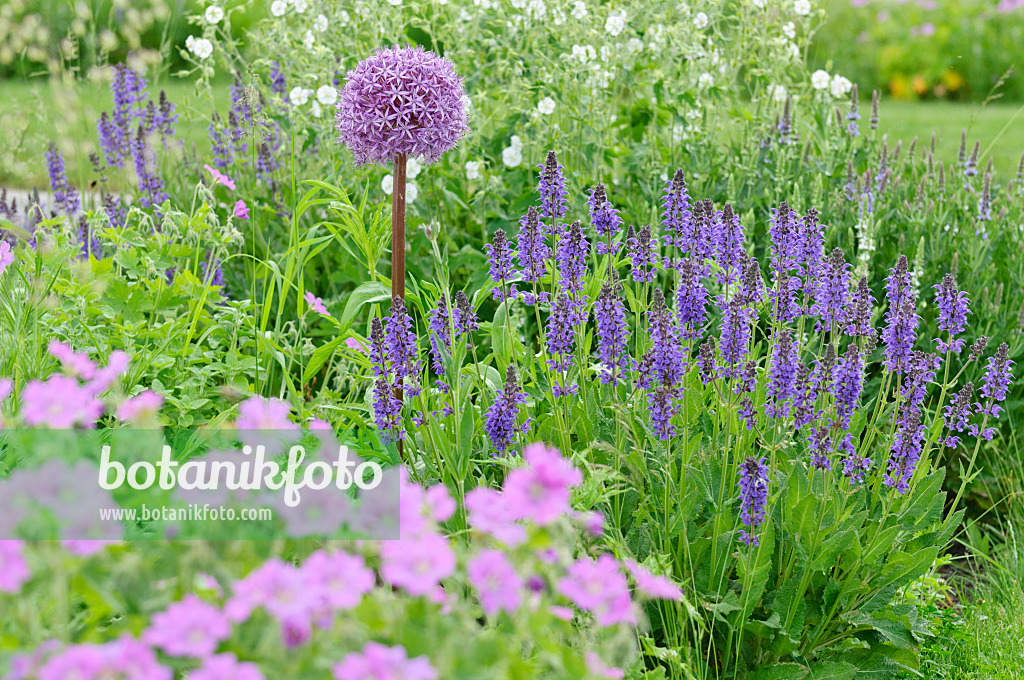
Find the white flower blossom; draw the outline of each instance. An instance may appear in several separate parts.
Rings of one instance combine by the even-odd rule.
[[[316,31],[320,32],[324,32],[328,27],[328,21],[327,17],[323,14],[319,14],[316,18],[313,23],[313,27]]]
[[[782,26],[782,32],[788,39],[793,40],[796,34],[795,25],[793,22],[788,22]]]
[[[625,27],[627,18],[626,12],[622,10],[611,11],[605,23],[605,29],[607,33],[613,36],[617,36],[621,34]]]
[[[313,92],[311,89],[301,87],[300,85],[292,89],[289,94],[289,100],[293,107],[299,107],[305,105],[308,101]]]
[[[529,0],[525,10],[526,15],[530,18],[536,20],[542,19],[546,15],[547,9],[544,0]]]
[[[465,171],[467,180],[474,180],[479,178],[482,162],[480,161],[470,161],[465,164]]]
[[[776,103],[781,103],[785,101],[788,94],[785,86],[779,85],[769,85],[768,90],[769,95]]]
[[[830,84],[831,93],[836,99],[845,97],[852,90],[852,82],[848,79],[837,74],[833,78]]]
[[[306,50],[310,50],[315,42],[315,36],[311,30],[307,30],[303,38],[303,44]]]
[[[394,6],[398,6],[402,4],[402,0],[387,0],[389,4],[390,4]]]
[[[708,73],[704,73],[700,75],[698,81],[700,88],[711,88],[714,84],[714,79],[712,75]]]
[[[789,43],[787,49],[787,55],[790,60],[795,61],[800,57],[800,49],[798,45],[794,43]]]
[[[406,203],[411,203],[415,201],[418,195],[418,188],[416,184],[411,182],[406,184]]]
[[[643,50],[643,41],[635,37],[629,39],[626,44],[626,49],[631,53],[637,53]]]
[[[287,2],[284,0],[275,0],[271,5],[271,14],[275,17],[280,17],[284,15],[287,10]]]
[[[414,158],[408,158],[407,162],[406,175],[407,179],[414,179],[419,175],[422,169],[422,164]]]
[[[186,41],[186,47],[196,58],[203,60],[209,57],[213,51],[213,45],[208,39],[202,38],[195,38],[191,35]]]
[[[587,8],[585,3],[580,0],[576,0],[574,3],[573,8],[571,12],[572,17],[578,20],[582,20],[587,14]]]
[[[338,101],[338,90],[332,85],[324,85],[316,90],[316,98],[323,106],[333,106]]]
[[[521,140],[517,135],[513,135],[510,140],[510,146],[504,149],[502,153],[502,160],[505,166],[512,168],[518,167],[522,162],[522,144]]]
[[[564,24],[566,20],[566,15],[562,10],[555,8],[557,9],[552,10],[551,16],[552,18],[552,23],[556,26],[560,26]]]
[[[703,12],[698,12],[695,16],[693,22],[696,28],[700,29],[704,29],[708,25],[709,21],[707,14]]]
[[[765,6],[765,0],[751,0],[752,4],[756,7],[762,10]]]
[[[351,19],[350,15],[347,11],[343,10],[339,13],[337,19],[339,27],[345,27],[350,23]]]
[[[543,97],[538,103],[537,108],[540,113],[546,115],[552,114],[555,109],[556,105],[555,101],[549,97]]]
[[[313,117],[317,118],[321,117],[322,112],[320,104],[318,101],[314,99],[311,106],[311,112]]]
[[[307,0],[290,0],[296,12],[301,14],[308,8],[308,4]]]
[[[206,21],[211,24],[218,24],[224,17],[224,11],[220,6],[212,5],[206,9],[204,16]]]
[[[583,46],[577,45],[573,45],[572,50],[572,57],[585,64],[596,59],[597,54],[593,46],[588,44]]]
[[[809,0],[795,0],[793,7],[796,13],[801,16],[807,16],[811,11],[811,5]]]
[[[381,184],[381,188],[386,195],[391,195],[393,192],[393,186],[394,180],[393,175],[388,174],[383,177]]]
[[[811,83],[815,90],[823,90],[828,88],[830,84],[830,76],[826,71],[819,69],[812,74],[811,79]]]

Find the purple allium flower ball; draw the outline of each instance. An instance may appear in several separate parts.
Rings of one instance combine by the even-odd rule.
[[[388,164],[399,154],[420,159],[425,164],[433,163],[455,146],[468,129],[464,100],[465,92],[462,81],[449,61],[420,47],[392,47],[379,49],[377,53],[365,59],[347,74],[347,81],[337,105],[336,126],[339,133],[339,141],[350,148],[357,164]]]

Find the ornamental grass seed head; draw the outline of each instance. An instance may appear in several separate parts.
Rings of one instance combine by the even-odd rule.
[[[420,47],[400,47],[380,48],[377,53],[365,59],[347,74],[347,80],[337,105],[336,127],[339,133],[338,141],[349,147],[358,165],[373,163],[386,164],[400,154],[420,159],[425,164],[433,163],[455,146],[468,129],[464,100],[465,92],[462,81],[449,61]]]

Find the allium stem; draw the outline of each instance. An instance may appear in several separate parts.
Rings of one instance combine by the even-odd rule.
[[[406,197],[406,172],[407,158],[405,154],[396,154],[394,161],[392,202],[392,298],[396,297],[405,298],[405,219]]]

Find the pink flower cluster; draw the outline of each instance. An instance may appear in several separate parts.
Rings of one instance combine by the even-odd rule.
[[[426,657],[408,658],[406,650],[402,647],[390,647],[374,642],[366,643],[362,652],[348,654],[341,663],[335,665],[333,672],[336,680],[382,680],[386,679],[417,680],[436,680],[437,672]]]
[[[203,166],[212,176],[215,185],[219,184],[224,186],[233,192],[236,188],[235,182],[227,175],[207,164]],[[249,219],[249,209],[244,200],[239,199],[234,205],[233,210],[233,215],[238,219]]]
[[[129,359],[125,352],[118,350],[111,353],[105,367],[98,367],[86,354],[76,353],[66,344],[54,341],[49,344],[49,352],[61,362],[65,374],[54,374],[45,381],[33,380],[27,383],[21,394],[21,415],[26,424],[54,429],[67,429],[77,426],[92,428],[104,412],[104,405],[99,396],[108,390],[128,367]]]
[[[0,591],[14,593],[19,592],[20,588],[31,576],[27,563],[23,555],[23,542],[19,540],[0,540]]]

